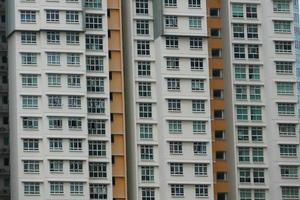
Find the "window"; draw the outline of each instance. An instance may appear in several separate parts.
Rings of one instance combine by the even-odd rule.
[[[83,161],[74,160],[70,160],[69,167],[70,173],[82,173],[83,171]]]
[[[142,56],[149,56],[150,54],[150,41],[143,41],[139,40],[141,41],[137,41],[137,55]]]
[[[60,53],[50,52],[52,53],[47,53],[47,61],[48,65],[60,65]]]
[[[63,182],[54,181],[50,181],[52,182],[49,182],[50,186],[50,193],[51,195],[62,194],[64,193],[64,186]]]
[[[136,20],[136,34],[139,35],[149,35],[150,30],[148,29],[150,29],[149,26],[149,20]]]
[[[192,29],[201,29],[202,27],[202,18],[197,16],[189,16],[189,28]]]
[[[39,140],[37,139],[23,139],[23,150],[26,151],[39,151]]]
[[[212,69],[212,73],[211,71],[212,75],[212,77],[216,79],[223,79],[223,69]]]
[[[247,86],[245,85],[236,85],[236,89],[235,90],[236,94],[235,97],[236,95],[236,100],[242,101],[243,100],[247,100]]]
[[[266,200],[266,191],[262,189],[257,189],[255,190],[254,191],[254,199],[257,200]]]
[[[21,23],[36,23],[36,11],[24,10],[20,11],[21,13],[20,12]]]
[[[286,12],[286,13],[290,12],[290,2],[282,0],[274,0],[273,3],[273,11],[276,12],[284,12],[282,13]]]
[[[258,45],[250,45],[249,43],[248,48],[248,58],[251,59],[259,59],[259,49]]]
[[[170,141],[169,144],[169,148],[170,154],[174,155],[175,154],[182,154],[183,152],[182,142],[180,142]]]
[[[264,149],[262,148],[256,147],[254,148],[253,146],[252,153],[252,159],[254,163],[263,163],[264,161]]]
[[[276,83],[277,89],[277,94],[280,95],[293,95],[294,93],[294,83],[292,82],[278,82]]]
[[[60,108],[62,107],[62,97],[60,96],[55,96],[52,95],[48,96],[48,107],[51,108],[57,108],[55,109]]]
[[[296,136],[296,124],[278,124],[279,134],[281,136]]]
[[[239,162],[250,162],[250,151],[249,147],[240,147],[239,146],[238,151]]]
[[[21,32],[21,43],[24,44],[36,44],[37,40],[37,37],[36,32]]]
[[[177,16],[165,16],[165,28],[178,28],[178,20]]]
[[[138,76],[141,77],[150,77],[151,75],[151,63],[147,61],[139,61],[137,64],[138,72]]]
[[[226,160],[226,152],[222,151],[216,151],[216,152],[215,156],[217,160]]]
[[[193,133],[196,134],[201,134],[206,133],[206,122],[204,121],[193,121]]]
[[[252,141],[255,142],[262,142],[263,140],[263,132],[262,127],[252,127],[251,129]]]
[[[274,22],[274,32],[279,33],[291,33],[291,21],[281,21],[277,20],[275,21]]]
[[[246,74],[246,67],[243,65],[236,65],[234,66],[235,74],[235,79],[238,80],[246,80],[247,75]]]
[[[208,197],[208,185],[195,185],[195,196],[198,197],[202,198],[204,197]]]
[[[88,29],[97,29],[101,30],[102,28],[102,16],[98,14],[86,14],[85,17],[85,27]]]
[[[166,36],[166,48],[173,49],[177,49],[179,44],[178,37],[176,36]]]
[[[49,141],[49,150],[52,151],[63,151],[63,139],[59,138],[50,138]]]
[[[88,98],[87,101],[88,109],[88,113],[93,113],[104,114],[105,112],[105,101],[104,99],[96,98]]]
[[[233,24],[233,37],[236,38],[244,38],[245,36],[244,24],[235,24],[237,23]]]
[[[99,56],[87,56],[86,59],[86,63],[87,71],[90,72],[104,72],[104,58]]]
[[[148,188],[142,188],[141,190],[142,196],[142,200],[155,200],[155,190],[154,188],[150,188],[146,187]]]
[[[66,11],[66,22],[69,23],[78,23],[79,21],[79,12],[77,11]],[[86,18],[87,20],[88,15],[87,13]]]
[[[192,112],[205,112],[205,100],[192,100]]]
[[[46,10],[46,21],[49,22],[59,22],[59,11],[57,10]]]
[[[59,172],[63,172],[63,161],[61,160],[50,160],[49,162],[49,166],[50,172],[53,172],[51,173],[55,172],[55,173]]]
[[[70,182],[70,194],[73,195],[83,195],[84,191],[83,193],[83,183],[81,182]]]
[[[153,182],[154,180],[154,167],[152,166],[142,166],[141,169],[141,181],[146,182]]]
[[[290,41],[275,41],[275,53],[292,53],[292,42]]]
[[[139,127],[140,139],[146,140],[153,139],[153,125],[151,124],[140,124]]]
[[[278,114],[281,115],[295,115],[295,104],[293,103],[278,103],[277,108],[278,106]]]
[[[136,14],[141,15],[148,15],[149,11],[149,4],[148,0],[136,0]]]
[[[218,140],[222,140],[226,139],[225,136],[225,131],[223,130],[216,130],[215,133],[215,139]]]
[[[69,45],[78,45],[80,42],[79,33],[77,32],[66,32],[66,43]]]
[[[71,108],[81,108],[81,97],[79,96],[68,96],[68,107]]]
[[[72,151],[82,151],[82,139],[70,139],[69,142],[69,150]]]
[[[240,106],[240,105],[236,107],[236,112],[237,120],[248,120],[248,110],[247,106]]]
[[[169,99],[168,102],[168,111],[171,112],[177,112],[181,111],[181,100],[177,99]]]
[[[38,108],[38,96],[22,96],[22,107],[27,109],[32,108]]]
[[[37,53],[21,53],[21,59],[22,65],[36,65],[37,63]]]
[[[250,169],[244,168],[240,168],[239,171],[239,179],[240,183],[249,183],[251,182],[251,178]]]
[[[233,3],[232,6],[232,17],[237,18],[242,18],[244,17],[243,4]]]
[[[212,50],[211,48],[211,57],[215,58],[219,58],[222,57],[222,49],[213,48]]]
[[[168,120],[169,133],[173,134],[177,134],[182,132],[182,122],[177,120],[170,120],[169,122]]]
[[[166,0],[164,1],[165,7],[177,7],[177,0]]]
[[[86,8],[95,9],[101,9],[102,7],[102,0],[85,0],[85,6]]]
[[[292,187],[284,186],[281,188],[282,196],[282,200],[295,200],[299,199],[299,187]]]
[[[50,44],[59,44],[60,42],[60,33],[58,32],[47,32],[47,43]]]
[[[36,182],[24,182],[24,195],[39,195],[40,193],[40,183]]]
[[[99,162],[89,162],[89,177],[92,178],[106,178],[107,176],[107,163]]]
[[[283,157],[296,157],[297,155],[297,145],[289,144],[282,144],[278,146],[280,147],[280,156]]]
[[[244,127],[241,126],[237,127],[237,131],[238,139],[239,142],[245,142],[249,141],[249,131],[248,127]]]
[[[105,122],[104,120],[96,119],[88,119],[88,134],[95,135],[104,135],[106,134],[106,130],[105,126],[106,128]]]
[[[80,54],[78,53],[68,53],[67,56],[67,65],[77,66],[80,65]]]
[[[94,156],[101,157],[106,156],[106,142],[104,141],[90,141],[88,142],[89,148],[89,156]]]
[[[250,39],[257,39],[258,37],[258,25],[256,24],[248,24],[247,27],[247,38]]]
[[[153,160],[154,158],[154,150],[152,145],[141,145],[140,148],[140,155],[141,160]]]
[[[210,16],[212,17],[216,17],[220,16],[220,9],[218,8],[210,8],[209,13]]]
[[[166,60],[167,69],[170,70],[179,70],[179,58],[177,57],[167,57]]]
[[[180,90],[180,79],[174,78],[168,78],[167,81],[167,87],[168,91],[176,91]]]
[[[61,86],[61,75],[59,74],[48,74],[48,86]]]
[[[250,86],[250,100],[253,101],[260,101],[261,99],[261,87],[259,86]]]
[[[23,167],[24,173],[39,173],[40,171],[39,165],[39,161],[35,160],[24,160],[23,163]]]
[[[190,66],[191,70],[203,70],[204,65],[203,64],[203,58],[190,58]]]
[[[208,167],[208,164],[204,163],[198,163],[194,164],[194,175],[197,176],[206,176],[208,175],[207,171]]]
[[[172,184],[170,185],[171,189],[171,194],[172,198],[176,198],[180,197],[183,198],[184,196],[184,185],[180,184]]]
[[[138,85],[138,91],[139,97],[151,97],[151,83],[149,82],[139,82]]]
[[[293,63],[291,62],[280,61],[276,61],[275,63],[276,67],[276,70],[277,74],[293,74]]]
[[[183,164],[181,163],[170,163],[170,172],[171,176],[174,176],[183,175]]]
[[[49,122],[48,120],[49,128],[50,129],[62,129],[62,125],[63,121],[62,123],[62,118],[58,117],[49,117]]]
[[[38,78],[36,74],[23,74],[22,77],[22,86],[25,87],[37,87],[38,83]]]
[[[201,0],[188,0],[188,7],[191,8],[201,8]]]
[[[68,87],[80,87],[81,82],[80,75],[75,74],[73,75],[67,75],[68,83]]]
[[[90,199],[101,199],[106,200],[108,195],[107,194],[108,190],[107,192],[107,185],[95,183],[91,184],[90,185],[90,190],[89,188],[90,194]]]
[[[207,154],[207,143],[205,142],[194,142],[193,144],[194,154],[199,155]]]
[[[249,20],[249,18],[256,19],[257,17],[257,5],[255,4],[246,4],[246,16]]]
[[[152,118],[152,104],[150,103],[139,103],[139,117],[142,118]]]
[[[266,170],[262,169],[253,169],[253,179],[254,183],[261,184],[263,184],[265,181],[265,175],[264,171]]]
[[[249,70],[249,80],[260,80],[260,67],[256,65],[249,65],[248,72]]]
[[[234,58],[239,59],[245,59],[246,56],[245,51],[245,45],[243,44],[234,44]]]
[[[213,37],[221,37],[221,29],[219,28],[211,28],[210,31],[210,36]]]
[[[203,44],[202,43],[202,38],[200,37],[190,37],[190,49],[202,49]]]
[[[298,178],[298,166],[290,166],[284,165],[286,166],[280,166],[281,176],[283,178]]]
[[[87,91],[90,92],[99,93],[103,93],[104,91],[104,78],[100,77],[87,77]]]
[[[252,121],[261,121],[262,119],[262,107],[260,106],[251,106],[250,109],[250,116]]]
[[[87,50],[98,51],[102,51],[103,49],[103,36],[99,35],[86,35],[86,48]]]
[[[38,128],[38,124],[39,126],[38,122],[38,118],[34,117],[23,117],[23,127],[24,129],[37,130]]]
[[[252,194],[250,189],[240,189],[240,200],[252,200]]]

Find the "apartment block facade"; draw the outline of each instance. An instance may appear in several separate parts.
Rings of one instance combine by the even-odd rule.
[[[229,150],[228,158],[230,162],[231,190],[229,199],[288,199],[299,198],[299,179],[298,175],[299,165],[299,139],[296,82],[295,53],[293,23],[293,2],[273,0],[237,1],[225,1],[222,16],[224,37],[227,42],[224,49],[225,67],[225,82],[226,118],[231,120],[228,124],[228,133]]]
[[[122,70],[122,55],[121,2],[117,0],[100,1],[58,0],[53,1],[45,0],[40,1],[34,0],[13,0],[7,2],[7,32],[9,48],[9,67],[10,121],[10,138],[12,149],[10,160],[11,166],[11,199],[127,199],[126,182],[125,135]]]
[[[299,30],[298,1],[273,0],[70,0],[1,0],[0,5],[0,93],[0,145],[0,199],[25,200],[35,199],[68,200],[104,199],[111,200],[170,200],[175,199],[196,200],[296,200],[300,198],[299,170],[300,166],[299,149],[297,62]]]

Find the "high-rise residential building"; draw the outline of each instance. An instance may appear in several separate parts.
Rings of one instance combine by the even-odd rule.
[[[228,199],[229,186],[228,173],[229,166],[228,165],[228,161],[226,158],[228,144],[227,141],[227,135],[228,133],[224,114],[225,110],[224,93],[225,92],[224,88],[225,84],[224,77],[224,60],[222,54],[224,43],[223,33],[222,28],[222,21],[220,13],[222,9],[222,0],[208,0],[207,2],[208,22],[207,20],[208,42],[208,48],[209,60],[208,64],[210,80],[211,118],[211,127],[213,160],[214,186],[214,199],[220,200],[224,200]]]
[[[297,77],[299,65],[299,1],[275,0],[6,0],[6,7],[3,0],[0,3],[0,97],[0,199],[25,200],[37,199],[66,200],[100,199],[105,200],[168,200],[177,199],[194,200],[198,199],[221,200],[296,200],[300,198],[299,121],[298,103],[299,89]]]
[[[294,22],[294,26],[295,42],[296,60],[296,67],[297,83],[297,87],[298,105],[298,116],[300,120],[299,112],[300,108],[300,106],[299,108],[300,100],[300,14],[299,1],[297,0],[293,0],[293,6]]]
[[[42,0],[8,0],[7,5],[7,33],[9,49],[8,58],[9,65],[10,133],[11,153],[10,157],[11,171],[11,195],[13,200],[30,199],[110,199],[127,200],[126,173],[124,108],[121,19],[121,1],[117,0]]]
[[[223,1],[222,13],[223,25],[223,32],[225,40],[223,55],[225,62],[225,95],[226,107],[225,116],[228,120],[227,134],[229,145],[227,158],[230,162],[230,191],[229,199],[237,199],[241,200],[252,199],[299,199],[299,145],[296,77],[293,20],[293,2],[281,0],[257,0],[251,1],[235,0]]]
[[[5,2],[0,0],[0,147],[1,145],[0,152],[0,199],[6,200],[10,200],[9,193],[10,184],[9,173],[9,127],[8,122],[9,124],[8,113],[8,76],[7,53],[7,46],[5,28]]]
[[[126,117],[128,150],[128,157],[129,199],[174,199],[178,198],[191,200],[205,198],[213,199],[213,170],[210,102],[209,71],[209,60],[207,32],[207,8],[206,1],[196,0],[186,0],[182,1],[170,0],[131,0],[124,3],[123,11],[124,41],[125,49],[124,53],[127,113]]]

